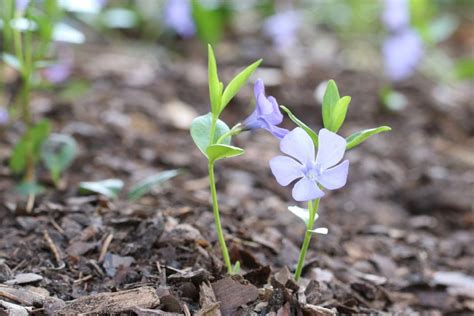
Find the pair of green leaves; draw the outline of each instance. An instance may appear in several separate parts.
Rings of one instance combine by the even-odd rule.
[[[336,84],[334,80],[329,80],[326,89],[323,99],[322,111],[324,127],[332,132],[337,133],[340,128],[344,122],[351,99],[349,96],[340,97],[338,89]]]
[[[232,99],[240,90],[261,63],[261,59],[251,64],[235,76],[224,89],[224,84],[219,81],[215,56],[211,45],[208,45],[208,71],[209,91],[211,107],[211,112],[205,115],[195,118],[191,127],[191,135],[196,145],[207,158],[211,164],[218,160],[242,155],[244,151],[242,148],[231,146],[231,131],[225,122],[220,120],[219,116]],[[213,139],[211,141],[211,130],[215,130]],[[225,137],[219,143],[217,142],[221,137]]]
[[[210,140],[210,134],[213,122],[213,117],[212,113],[208,113],[208,114],[195,118],[192,123],[191,130],[191,135],[196,145],[200,150],[208,159],[211,164],[220,159],[235,157],[243,154],[244,150],[238,147],[232,146],[230,145],[231,141],[231,136],[226,137],[218,144],[216,144],[217,140],[226,134],[230,132],[230,130],[226,123],[218,119],[216,121],[215,137],[211,145]]]
[[[208,45],[208,72],[209,90],[211,106],[211,111],[214,116],[218,117],[235,95],[236,95],[261,63],[261,59],[253,63],[236,75],[229,83],[225,89],[223,83],[219,81],[215,56],[211,45]]]
[[[328,83],[323,100],[323,123],[325,128],[334,132],[338,131],[342,125],[345,119],[347,111],[351,98],[347,96],[341,98],[336,84],[332,79]],[[346,149],[349,150],[359,145],[371,136],[391,130],[391,128],[387,126],[381,126],[381,127],[363,130],[355,133],[346,138],[347,144]],[[281,108],[297,126],[301,127],[311,138],[316,148],[318,145],[318,134],[306,124],[295,116],[286,106],[280,106]]]
[[[182,173],[181,171],[176,169],[177,170],[170,170],[152,175],[140,181],[131,187],[127,194],[127,198],[132,201],[137,200],[155,188],[174,177]],[[108,179],[106,180],[91,182],[81,182],[79,188],[81,193],[85,194],[92,193],[100,194],[110,198],[117,198],[124,186],[124,182],[119,179]]]

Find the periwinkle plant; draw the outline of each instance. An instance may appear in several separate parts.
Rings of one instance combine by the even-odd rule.
[[[215,162],[221,159],[234,157],[244,154],[244,149],[230,145],[232,136],[242,131],[240,123],[231,129],[230,129],[226,123],[219,119],[220,116],[233,97],[235,96],[260,64],[261,60],[255,62],[246,68],[234,77],[224,89],[223,83],[219,81],[217,70],[217,65],[212,47],[208,45],[208,70],[209,90],[211,110],[208,114],[198,117],[193,122],[191,128],[191,135],[194,141],[197,146],[208,160],[208,169],[213,211],[219,244],[228,273],[232,273],[238,268],[238,264],[234,267],[232,266],[223,231],[220,219],[214,170]]]
[[[292,196],[297,202],[308,202],[308,210],[297,207],[289,207],[290,211],[302,219],[306,225],[306,230],[295,273],[295,280],[300,279],[306,255],[313,233],[327,234],[327,228],[314,228],[315,221],[318,217],[318,211],[320,200],[325,194],[321,187],[330,190],[342,188],[346,183],[349,169],[349,160],[344,160],[341,164],[345,151],[354,148],[371,136],[391,129],[386,126],[360,131],[346,138],[336,134],[344,123],[351,98],[347,96],[341,98],[336,84],[333,80],[329,80],[323,99],[322,115],[324,127],[318,134],[294,115],[285,107],[281,107],[298,127],[289,132],[280,142],[280,150],[289,156],[275,156],[270,162],[271,171],[280,185],[285,186],[297,180],[292,192]]]
[[[221,159],[234,157],[244,154],[244,149],[231,145],[231,137],[248,130],[264,129],[280,140],[280,150],[288,156],[277,156],[270,160],[270,168],[279,185],[286,186],[298,179],[292,191],[292,196],[297,202],[308,202],[308,210],[295,206],[288,207],[290,211],[302,219],[306,224],[306,231],[295,273],[296,281],[300,278],[306,255],[313,233],[328,234],[328,228],[315,228],[320,200],[325,194],[321,187],[330,190],[342,188],[346,183],[349,169],[349,160],[341,161],[346,151],[359,145],[372,135],[391,130],[386,126],[360,131],[346,138],[336,134],[344,123],[351,98],[348,96],[340,97],[336,84],[333,80],[329,80],[323,100],[322,115],[324,127],[317,133],[297,117],[285,106],[279,106],[277,100],[271,96],[266,97],[263,80],[258,79],[255,83],[254,90],[256,102],[256,109],[247,119],[231,128],[219,118],[222,112],[231,100],[235,96],[258,66],[262,60],[256,61],[234,77],[225,89],[223,83],[218,80],[217,67],[213,51],[209,44],[208,51],[209,89],[211,108],[211,113],[195,118],[191,127],[191,135],[195,143],[207,159],[213,211],[219,244],[228,273],[238,272],[239,262],[232,267],[221,224],[214,171],[215,162]],[[283,116],[280,107],[298,127],[290,131],[278,126],[283,122]]]

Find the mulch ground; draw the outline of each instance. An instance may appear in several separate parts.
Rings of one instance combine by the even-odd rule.
[[[24,214],[23,205],[13,191],[15,181],[8,169],[8,155],[21,130],[16,124],[0,133],[0,314],[25,315],[96,313],[100,314],[125,313],[143,315],[313,315],[397,313],[404,316],[428,311],[432,315],[466,315],[474,313],[474,248],[473,224],[474,108],[469,101],[469,87],[443,91],[445,95],[433,94],[435,84],[417,76],[397,88],[409,98],[409,106],[401,112],[389,112],[379,103],[377,95],[384,82],[376,75],[309,62],[295,78],[281,63],[279,57],[265,50],[240,52],[225,46],[217,53],[222,77],[227,78],[242,66],[259,57],[265,58],[263,69],[257,75],[274,82],[266,91],[318,130],[321,126],[320,109],[312,93],[321,80],[335,78],[342,94],[353,97],[348,117],[341,134],[347,136],[360,129],[389,124],[394,131],[376,137],[348,153],[352,165],[346,188],[328,194],[322,201],[318,226],[329,227],[329,234],[313,239],[301,282],[295,283],[291,278],[304,232],[304,224],[286,210],[293,203],[289,189],[278,186],[270,172],[267,161],[279,152],[277,140],[263,131],[240,135],[234,142],[247,150],[245,155],[217,165],[218,190],[224,228],[233,261],[241,261],[241,275],[229,277],[225,273],[214,230],[205,161],[194,145],[186,129],[193,117],[208,112],[206,56],[197,44],[177,48],[175,53],[157,47],[84,46],[77,52],[75,77],[90,83],[89,90],[76,97],[62,93],[60,89],[35,93],[32,103],[36,117],[48,117],[54,124],[54,131],[72,134],[79,144],[79,155],[65,176],[60,190],[54,190],[46,172],[40,169],[40,179],[48,190],[37,199],[33,214]],[[120,178],[129,186],[152,173],[176,168],[183,168],[183,173],[136,202],[129,202],[124,197],[114,200],[99,196],[83,196],[78,193],[78,182]],[[223,118],[231,124],[237,123],[252,111],[252,89],[249,84],[229,106]],[[289,119],[284,126],[294,128]]]

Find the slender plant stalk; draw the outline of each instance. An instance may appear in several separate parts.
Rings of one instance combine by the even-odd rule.
[[[228,273],[232,273],[233,270],[227,246],[225,240],[220,219],[220,215],[218,205],[217,193],[216,188],[214,170],[214,163],[210,162],[208,166],[209,174],[209,180],[211,192],[212,200],[213,211],[218,239],[224,261],[227,268]]]
[[[212,200],[212,205],[218,239],[224,261],[227,268],[228,273],[232,273],[233,270],[227,246],[225,240],[220,219],[220,214],[218,204],[216,185],[215,179],[214,168],[214,162],[209,162],[208,167],[209,178],[209,182]],[[212,121],[210,133],[210,140],[209,144],[214,144],[217,121],[217,117],[213,116]]]
[[[304,240],[301,248],[297,266],[294,277],[297,282],[301,276],[302,272],[307,251],[313,234],[311,231],[314,227],[315,218],[318,211],[320,199],[316,199],[316,200],[308,202],[309,218],[306,229]]]

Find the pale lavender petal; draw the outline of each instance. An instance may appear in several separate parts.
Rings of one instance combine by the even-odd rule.
[[[61,83],[68,79],[72,72],[72,65],[69,63],[60,63],[52,65],[49,67],[44,69],[42,72],[43,75],[46,80],[52,83],[57,84]]]
[[[293,159],[285,156],[279,156],[272,158],[269,163],[272,173],[275,177],[278,183],[283,186],[286,186],[298,178],[303,178],[302,165]]]
[[[261,128],[265,129],[271,133],[276,137],[280,139],[284,138],[289,132],[289,130],[270,124],[265,118],[259,118],[258,120],[261,125],[260,128]]]
[[[167,0],[164,12],[164,22],[166,26],[172,29],[182,37],[190,37],[194,35],[196,31],[194,21],[192,15],[192,11],[191,4],[190,0]]]
[[[254,129],[263,128],[264,126],[259,118],[260,116],[257,110],[257,108],[249,117],[245,119],[243,123],[244,129],[252,130]]]
[[[329,168],[335,165],[342,160],[345,152],[346,146],[346,140],[342,137],[326,129],[321,129],[318,135],[319,141],[318,151],[316,159],[316,165],[320,165],[322,170]]]
[[[0,126],[2,125],[6,125],[8,123],[9,119],[9,115],[8,111],[5,107],[1,106],[0,107]]]
[[[386,26],[390,31],[394,32],[409,26],[410,22],[410,16],[408,2],[407,0],[385,0],[384,10],[382,16],[382,20]]]
[[[344,186],[347,181],[349,165],[349,161],[345,160],[340,164],[332,168],[323,171],[317,180],[321,185],[327,189],[332,190],[338,189]]]
[[[281,112],[278,104],[275,98],[271,96],[269,96],[268,99],[272,106],[272,110],[270,114],[266,116],[266,120],[272,124],[273,125],[277,125],[281,124],[283,120],[283,116]]]
[[[254,84],[254,94],[257,99],[260,94],[265,94],[265,90],[263,80],[259,78],[259,80],[258,78]]]
[[[303,164],[313,163],[315,158],[315,153],[314,144],[309,135],[301,128],[297,127],[291,131],[284,137],[280,143],[280,148],[282,152],[286,154],[295,158]]]
[[[416,31],[409,29],[393,34],[386,38],[383,44],[382,51],[384,59],[384,66],[386,74],[390,79],[395,81],[402,80],[410,76],[415,70],[423,55],[423,46],[421,38]]]
[[[304,177],[296,183],[292,191],[292,195],[295,200],[300,202],[313,200],[320,198],[324,196],[324,192],[319,188],[315,182]]]
[[[16,10],[20,12],[21,12],[25,11],[29,3],[29,0],[16,0],[15,4],[16,6]]]
[[[266,19],[263,25],[263,31],[267,36],[271,37],[275,45],[280,48],[287,48],[292,46],[295,42],[297,37],[297,33],[300,26],[301,17],[300,14],[294,11],[288,11],[284,12],[278,13]]]
[[[256,99],[256,106],[258,111],[260,115],[268,115],[272,113],[273,111],[273,106],[271,103],[264,94],[262,94],[262,93],[258,95]]]

